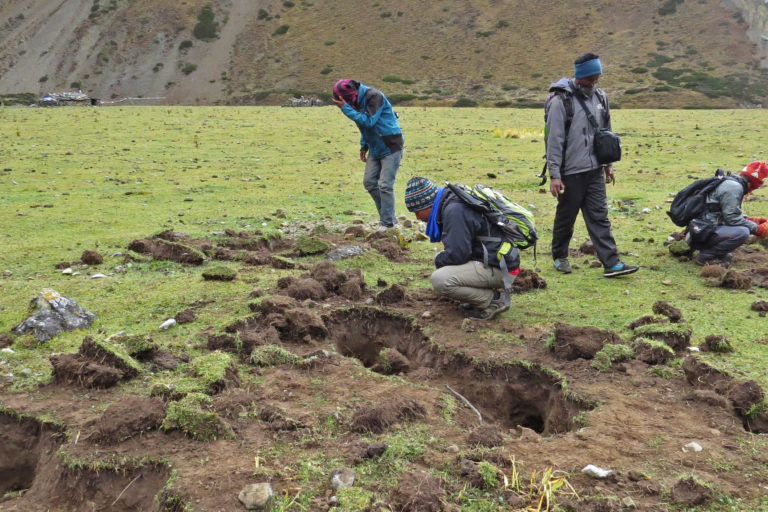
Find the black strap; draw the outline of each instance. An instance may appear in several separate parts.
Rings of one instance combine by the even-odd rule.
[[[579,93],[573,94],[579,102],[595,132],[599,131],[600,128],[592,112],[586,105],[583,99]]]

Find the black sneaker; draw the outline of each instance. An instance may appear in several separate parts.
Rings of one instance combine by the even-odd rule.
[[[604,273],[604,277],[609,278],[635,273],[639,268],[638,266],[633,266],[627,265],[621,262],[619,262],[611,267],[605,268]]]

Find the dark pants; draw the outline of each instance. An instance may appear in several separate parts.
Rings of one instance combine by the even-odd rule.
[[[596,251],[598,258],[605,267],[610,267],[618,263],[619,259],[615,241],[611,232],[611,226],[608,216],[606,189],[604,172],[600,168],[591,171],[564,176],[563,181],[565,188],[565,192],[559,195],[553,229],[552,250],[553,259],[568,258],[568,247],[574,231],[574,226],[577,215],[581,211],[588,233]]]
[[[743,244],[748,240],[750,234],[748,228],[744,226],[718,226],[709,241],[706,248],[702,248],[699,252],[699,260],[703,262],[716,258],[721,258]]]

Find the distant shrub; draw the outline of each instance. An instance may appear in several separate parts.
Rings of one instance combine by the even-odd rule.
[[[286,33],[289,29],[289,25],[285,24],[284,24],[282,25],[281,25],[274,31],[272,35],[274,36],[278,35],[282,35]]]
[[[153,72],[157,72],[164,67],[164,64],[162,63],[158,63],[152,68]]]
[[[45,76],[40,77],[38,81],[41,83],[44,83],[48,81],[48,75],[43,75]]]
[[[333,70],[333,68],[329,66],[325,66],[320,72],[320,74],[325,75],[326,75],[332,72]]]
[[[181,70],[185,75],[189,75],[197,69],[197,64],[188,63],[183,66]]]
[[[402,82],[401,78],[395,75],[387,75],[383,77],[382,76],[382,81],[389,83],[393,83]]]
[[[664,92],[671,91],[673,88],[671,86],[665,85],[662,85],[654,87],[654,92]]]
[[[327,46],[331,46],[335,44],[337,42],[334,40],[328,40],[330,41],[326,41],[323,43]]]
[[[392,13],[387,11],[388,12],[382,12],[380,15],[381,18],[388,18],[392,16]]]
[[[491,36],[495,34],[495,30],[490,30],[486,31],[477,31],[475,35],[479,38],[486,38]]]
[[[217,37],[218,25],[215,21],[215,16],[211,5],[205,5],[198,16],[198,22],[193,29],[193,35],[198,39],[204,40],[207,39],[213,39]]]
[[[511,101],[504,100],[506,101],[499,101],[495,103],[495,106],[501,108],[509,107],[513,104],[512,103]]]
[[[648,68],[642,67],[636,67],[629,70],[633,73],[638,74],[643,74],[648,72]]]
[[[670,15],[676,13],[677,6],[685,1],[683,0],[667,0],[657,11],[660,16]]]
[[[654,53],[649,54],[653,58],[647,64],[648,67],[659,67],[674,60],[673,58],[669,57],[660,54]]]
[[[287,0],[283,2],[283,6],[287,8],[291,8],[295,6],[295,3],[289,0]]]
[[[638,94],[647,90],[646,88],[637,88],[633,89],[629,89],[625,91],[625,94],[630,95]]]
[[[392,94],[387,96],[387,97],[392,105],[398,104],[416,99],[416,95],[412,94],[404,93],[398,93]]]
[[[267,20],[271,19],[269,12],[262,8],[263,9],[259,9],[257,16],[258,21],[259,20]]]
[[[81,88],[81,84],[79,81],[75,81],[70,84],[70,88],[75,89],[79,89]]]
[[[479,104],[477,102],[471,99],[467,98],[460,98],[452,105],[453,107],[462,108],[475,107]]]
[[[505,84],[503,85],[502,86],[502,90],[507,91],[518,89],[518,86],[509,84]]]
[[[509,22],[508,22],[505,20],[499,20],[496,25],[496,28],[504,28],[509,26]]]
[[[483,78],[487,80],[493,78],[494,75],[490,73],[487,73],[483,75]]]
[[[407,85],[411,85],[415,83],[415,80],[407,79],[403,79],[402,78],[401,83]]]
[[[193,46],[193,42],[190,40],[185,40],[180,43],[179,48],[181,50],[185,50]]]

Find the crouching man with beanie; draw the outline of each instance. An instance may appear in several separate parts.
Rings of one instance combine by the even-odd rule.
[[[510,308],[509,296],[504,293],[505,277],[495,256],[502,242],[480,242],[478,237],[500,237],[498,229],[486,220],[484,216],[467,205],[446,188],[438,187],[428,179],[415,176],[408,181],[405,196],[406,208],[420,220],[427,223],[426,232],[432,243],[442,241],[444,248],[435,258],[436,271],[431,274],[431,283],[436,293],[459,302],[465,316],[477,320],[489,320]],[[519,272],[519,251],[513,247],[504,257],[512,281]]]
[[[746,195],[761,187],[768,176],[768,165],[763,161],[750,162],[737,176],[727,178],[706,198],[707,208],[701,219],[716,225],[714,232],[706,241],[697,245],[699,252],[693,262],[699,265],[716,264],[729,267],[731,259],[731,252],[746,242],[751,234],[764,238],[768,237],[768,220],[764,217],[747,217],[742,214],[741,205]]]

